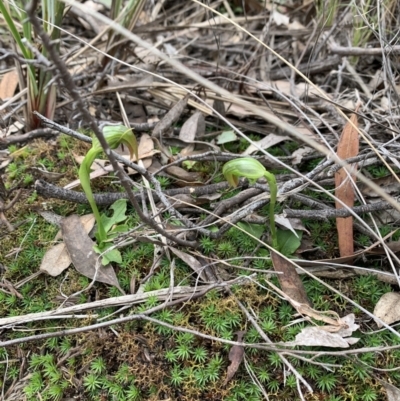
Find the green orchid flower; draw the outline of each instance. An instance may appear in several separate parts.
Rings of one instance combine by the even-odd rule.
[[[277,237],[274,213],[274,208],[276,203],[277,193],[277,183],[274,175],[268,172],[262,164],[255,159],[247,157],[232,160],[226,163],[223,167],[223,174],[228,182],[232,187],[236,187],[238,184],[240,176],[249,179],[250,183],[255,183],[260,177],[265,177],[270,188],[270,198],[269,215],[271,226],[272,245],[274,249],[278,249],[278,241]]]
[[[79,178],[83,189],[86,195],[95,217],[98,229],[96,236],[101,250],[101,243],[107,240],[107,234],[102,222],[101,217],[92,193],[90,182],[90,168],[96,158],[100,155],[103,150],[97,138],[93,138],[92,147],[87,153],[79,169]],[[121,144],[127,146],[129,150],[131,159],[134,153],[138,161],[138,147],[135,135],[132,130],[123,125],[117,126],[107,126],[103,128],[103,133],[105,138],[111,149],[115,149]]]

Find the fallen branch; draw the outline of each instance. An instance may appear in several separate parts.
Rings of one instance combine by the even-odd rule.
[[[88,201],[84,193],[71,190],[67,190],[42,180],[37,180],[35,183],[35,189],[38,194],[46,198],[52,198],[59,199],[81,204],[88,204]],[[180,194],[184,194],[196,196],[200,196],[208,194],[212,194],[216,192],[225,190],[230,186],[225,182],[214,184],[198,187],[186,187],[167,190],[163,191],[165,196],[170,197]],[[128,199],[128,195],[124,192],[119,192],[115,193],[106,193],[94,194],[94,198],[97,204],[102,206],[106,206],[110,205],[119,199]],[[154,194],[153,195],[155,201],[159,201],[160,199],[153,189]],[[141,194],[135,194],[135,197],[139,200],[141,200]],[[144,196],[147,200],[147,195],[145,192]]]
[[[379,56],[391,54],[395,55],[396,54],[400,54],[400,45],[395,45],[393,46],[382,47],[376,48],[370,48],[352,47],[330,46],[331,53],[336,54],[342,56]]]

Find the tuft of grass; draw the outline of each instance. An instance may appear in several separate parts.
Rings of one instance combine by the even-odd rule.
[[[51,81],[53,77],[53,73],[42,69],[34,63],[27,63],[26,74],[23,82],[19,82],[20,88],[28,87],[28,97],[27,108],[25,114],[27,118],[28,127],[28,131],[39,127],[40,123],[36,116],[32,115],[34,110],[52,120],[56,104],[56,87]],[[37,49],[41,48],[41,54],[46,60],[48,55],[45,47],[36,42],[32,27],[25,10],[26,3],[24,1],[6,2],[1,1],[0,4],[0,12],[5,20],[8,29],[16,45],[22,53],[24,59],[32,61],[37,57],[32,49]],[[56,0],[41,1],[41,14],[42,28],[49,36],[53,43],[54,48],[58,53],[60,50],[60,29],[65,7],[64,2]]]

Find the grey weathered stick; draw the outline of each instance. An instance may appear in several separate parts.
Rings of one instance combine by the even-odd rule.
[[[377,56],[385,54],[386,55],[391,54],[395,55],[396,54],[400,54],[400,45],[395,45],[393,46],[389,46],[381,48],[370,48],[352,47],[330,46],[331,53],[336,54],[342,56],[370,56],[372,55]]]

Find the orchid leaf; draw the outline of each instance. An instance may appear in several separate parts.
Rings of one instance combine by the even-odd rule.
[[[301,243],[302,231],[296,230],[296,234],[289,230],[285,230],[277,229],[278,248],[279,252],[286,256],[290,256],[294,254],[295,251],[299,248]]]
[[[260,224],[256,224],[244,222],[238,222],[237,224],[239,228],[240,228],[258,239],[260,239],[263,234],[265,230],[265,226]]]
[[[107,217],[104,213],[101,217],[101,221],[106,232],[107,234],[113,226],[117,224],[126,220],[127,216],[125,215],[127,207],[127,203],[126,199],[119,199],[111,205],[111,209],[113,210],[113,213],[111,217]]]

